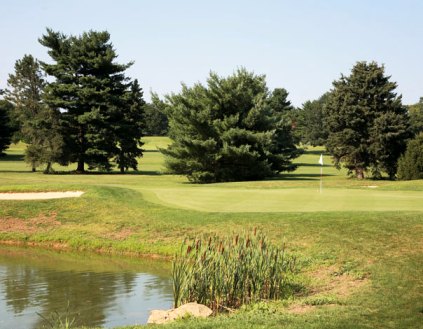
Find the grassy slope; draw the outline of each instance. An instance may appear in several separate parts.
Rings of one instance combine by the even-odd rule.
[[[319,193],[320,168],[316,165],[320,150],[311,150],[297,161],[302,164],[297,171],[269,181],[200,185],[188,185],[184,177],[158,174],[162,171],[162,156],[155,149],[156,143],[165,148],[167,140],[163,138],[147,138],[144,158],[140,160],[141,175],[47,175],[29,173],[21,158],[23,145],[15,146],[9,150],[7,159],[0,159],[0,191],[29,190],[68,190],[81,189],[87,192],[82,198],[39,201],[0,201],[0,217],[21,225],[0,232],[0,239],[41,243],[49,245],[61,244],[76,249],[125,251],[170,255],[184,236],[215,232],[222,234],[258,226],[276,242],[286,241],[290,250],[300,255],[305,265],[304,272],[309,278],[310,296],[298,298],[293,304],[304,304],[313,297],[316,305],[331,303],[335,306],[320,306],[302,314],[293,314],[283,305],[275,303],[247,310],[230,317],[220,317],[209,320],[175,324],[170,327],[210,328],[215,327],[238,328],[268,328],[272,327],[301,328],[417,328],[423,322],[423,281],[422,277],[423,251],[423,182],[356,181],[348,179],[327,163],[324,169],[323,193]],[[361,287],[344,292],[333,289],[338,277],[367,278]],[[47,228],[40,219],[53,216],[60,224]],[[320,276],[321,269],[328,269],[325,277]],[[356,282],[349,280],[346,286]]]

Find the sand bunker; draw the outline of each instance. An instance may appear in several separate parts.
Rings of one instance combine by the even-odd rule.
[[[85,192],[79,191],[66,191],[64,192],[33,192],[17,193],[13,192],[11,193],[0,193],[0,200],[38,200],[53,199],[66,198],[79,197]]]

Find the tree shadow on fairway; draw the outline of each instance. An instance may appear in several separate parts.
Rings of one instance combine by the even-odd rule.
[[[323,166],[317,163],[316,164],[310,163],[297,163],[295,164],[299,166],[297,167],[317,167],[330,168],[334,167],[331,165],[323,165]]]
[[[24,159],[24,155],[20,154],[7,154],[6,156],[2,157],[0,157],[0,162],[7,161],[7,162],[18,161],[23,161]]]
[[[335,175],[327,174],[322,174],[324,175],[316,174],[297,174],[294,173],[290,174],[280,174],[279,176],[269,179],[272,180],[276,180],[280,181],[284,180],[289,181],[289,180],[298,181],[313,181],[320,180],[321,177],[328,177],[333,176]]]

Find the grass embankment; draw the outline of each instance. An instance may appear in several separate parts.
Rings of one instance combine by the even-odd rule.
[[[285,303],[258,304],[236,314],[201,321],[197,320],[172,324],[171,328],[370,328],[418,328],[423,321],[423,182],[359,181],[346,178],[345,172],[339,172],[330,165],[327,157],[323,171],[323,191],[319,192],[320,167],[317,163],[320,151],[313,148],[296,161],[301,165],[296,171],[268,181],[201,185],[190,185],[184,177],[162,174],[162,158],[155,145],[166,146],[166,138],[147,138],[144,157],[140,162],[140,172],[135,174],[81,175],[64,174],[50,175],[31,173],[22,161],[23,145],[13,146],[8,152],[8,157],[0,159],[0,191],[86,190],[82,198],[35,201],[0,201],[0,240],[64,248],[147,254],[172,255],[184,237],[210,233],[224,234],[258,227],[275,243],[286,242],[289,251],[296,254],[302,259],[303,271],[307,288],[304,295]]]

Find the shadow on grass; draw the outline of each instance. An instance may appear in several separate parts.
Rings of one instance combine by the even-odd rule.
[[[0,162],[5,161],[9,162],[14,161],[23,161],[24,159],[24,155],[20,154],[8,154],[5,156],[0,157]]]
[[[152,176],[156,176],[165,175],[167,174],[157,171],[144,171],[140,170],[142,171],[130,171],[122,173],[119,171],[105,172],[101,172],[87,171],[83,173],[78,172],[74,171],[56,171],[52,173],[46,174],[47,175],[64,175],[62,176],[71,175],[82,175],[86,176],[90,175],[94,176],[111,175],[135,175]],[[31,170],[0,170],[0,173],[33,173]],[[43,170],[39,170],[35,172],[34,172],[34,174],[41,173],[43,173]]]
[[[321,176],[320,174],[298,174],[292,173],[294,174],[282,174],[276,177],[270,179],[270,180],[274,180],[301,181],[312,181],[319,180]],[[328,177],[333,176],[335,175],[327,174],[323,174],[322,177]]]
[[[323,167],[323,168],[327,167],[331,168],[334,166],[332,165],[325,165],[321,166],[320,164],[316,163],[317,164],[307,163],[297,163],[295,164],[299,166],[297,167]]]

